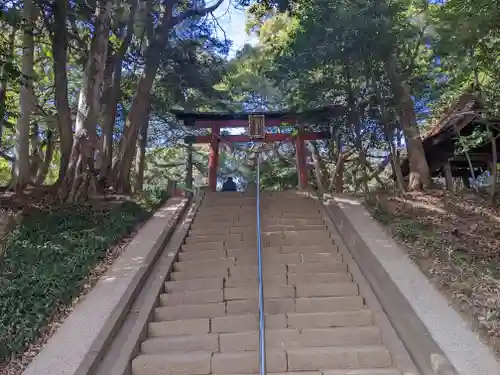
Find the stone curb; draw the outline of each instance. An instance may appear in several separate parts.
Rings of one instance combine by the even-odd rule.
[[[141,343],[147,335],[148,324],[153,317],[154,309],[159,303],[159,296],[163,289],[173,265],[176,259],[195,215],[198,209],[202,199],[202,195],[195,196],[195,202],[191,206],[184,218],[178,225],[164,251],[160,256],[157,263],[148,276],[143,289],[134,303],[125,322],[109,348],[102,362],[95,371],[85,375],[127,375],[131,374],[131,361],[139,352]]]
[[[334,196],[324,204],[329,217],[337,229],[342,240],[346,244],[364,276],[369,283],[397,333],[418,369],[422,375],[498,375],[500,367],[493,354],[479,339],[460,316],[426,278],[408,256],[373,220],[366,209],[353,198]],[[354,215],[359,216],[361,230],[353,226]]]
[[[382,339],[383,343],[387,347],[391,354],[394,366],[405,375],[418,375],[420,374],[401,340],[392,325],[387,315],[360,268],[352,256],[348,248],[342,239],[340,234],[331,220],[328,213],[328,208],[323,206],[323,214],[332,238],[337,246],[339,251],[343,256],[344,260],[348,265],[348,269],[359,286],[359,290],[360,294],[364,299],[366,306],[373,312],[375,325],[381,329]]]
[[[189,199],[178,197],[173,197],[168,200],[139,231],[106,273],[102,276],[94,287],[76,307],[42,349],[22,375],[85,375],[92,372],[100,361],[105,351],[120,328],[149,273],[175,229],[179,221],[186,211],[189,205]]]

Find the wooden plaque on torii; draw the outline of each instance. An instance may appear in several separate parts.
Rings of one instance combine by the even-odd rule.
[[[265,116],[263,115],[250,115],[249,118],[249,134],[251,138],[256,139],[265,139]]]

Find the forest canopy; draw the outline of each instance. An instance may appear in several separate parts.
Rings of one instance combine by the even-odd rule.
[[[78,202],[108,191],[129,194],[152,184],[165,184],[167,179],[185,179],[186,146],[182,140],[188,132],[171,114],[172,109],[192,111],[232,111],[301,110],[337,104],[347,107],[346,116],[319,122],[311,117],[306,126],[331,130],[331,139],[309,142],[311,181],[318,189],[341,192],[346,189],[368,191],[371,187],[393,185],[403,191],[429,187],[436,172],[429,166],[420,134],[465,93],[475,95],[489,115],[499,117],[500,73],[500,1],[449,0],[445,1],[409,0],[293,0],[232,2],[223,6],[247,10],[247,29],[259,39],[255,45],[246,45],[232,55],[231,30],[223,30],[214,13],[224,1],[137,0],[121,1],[4,0],[0,5],[0,51],[0,177],[4,186],[19,195],[32,186],[48,186],[61,202]],[[296,177],[293,145],[277,144],[266,159],[266,170],[290,171],[263,178],[272,186],[289,186]],[[237,173],[251,179],[251,166],[240,148],[228,145],[221,164],[220,176]],[[195,151],[194,167],[201,176],[206,176],[207,149],[201,146]],[[498,128],[492,125],[481,130],[483,139],[496,138]],[[409,160],[409,174],[401,171],[403,157]],[[465,144],[473,142],[458,135]]]

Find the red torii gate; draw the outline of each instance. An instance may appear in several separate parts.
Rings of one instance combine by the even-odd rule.
[[[304,141],[326,139],[331,137],[330,132],[312,132],[304,131],[303,127],[299,125],[299,118],[314,116],[338,116],[344,113],[344,107],[338,106],[331,106],[294,114],[287,112],[241,112],[237,113],[187,112],[172,110],[177,119],[183,121],[186,127],[194,129],[211,129],[211,135],[186,137],[186,143],[210,143],[208,183],[210,191],[216,191],[217,181],[217,173],[220,138],[230,142],[236,142],[240,143],[253,141],[268,142],[291,141],[295,143],[296,149],[296,162],[299,179],[299,189],[304,190],[308,185],[308,178],[306,160],[306,151]],[[234,128],[249,127],[251,118],[261,117],[266,126],[261,130],[261,136],[257,140],[254,136],[246,135],[220,135],[221,128]],[[296,135],[286,134],[265,133],[265,127],[279,126],[285,124],[297,128]],[[189,175],[192,171],[188,175],[188,187],[193,179]],[[188,165],[189,171],[193,167]]]

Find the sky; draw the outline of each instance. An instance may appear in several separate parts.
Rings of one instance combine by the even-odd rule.
[[[246,18],[245,11],[241,9],[237,9],[231,2],[231,0],[224,0],[223,4],[213,13],[220,26],[224,31],[227,39],[233,40],[233,45],[228,58],[234,57],[236,52],[247,43],[254,45],[257,43],[258,39],[255,35],[247,35],[246,30],[245,32]],[[243,128],[229,128],[227,129],[221,129],[227,131],[231,134],[242,134],[245,129]],[[224,34],[222,30],[218,30],[217,34],[220,38],[224,38]]]
[[[247,43],[253,44],[257,44],[257,37],[254,35],[247,35],[245,31],[246,19],[245,11],[242,9],[237,9],[234,5],[234,0],[224,0],[223,4],[214,12],[214,16],[225,33],[227,38],[233,41],[233,45],[229,57],[233,57],[238,50]],[[220,38],[224,38],[224,34],[222,30],[218,30],[217,34]]]

